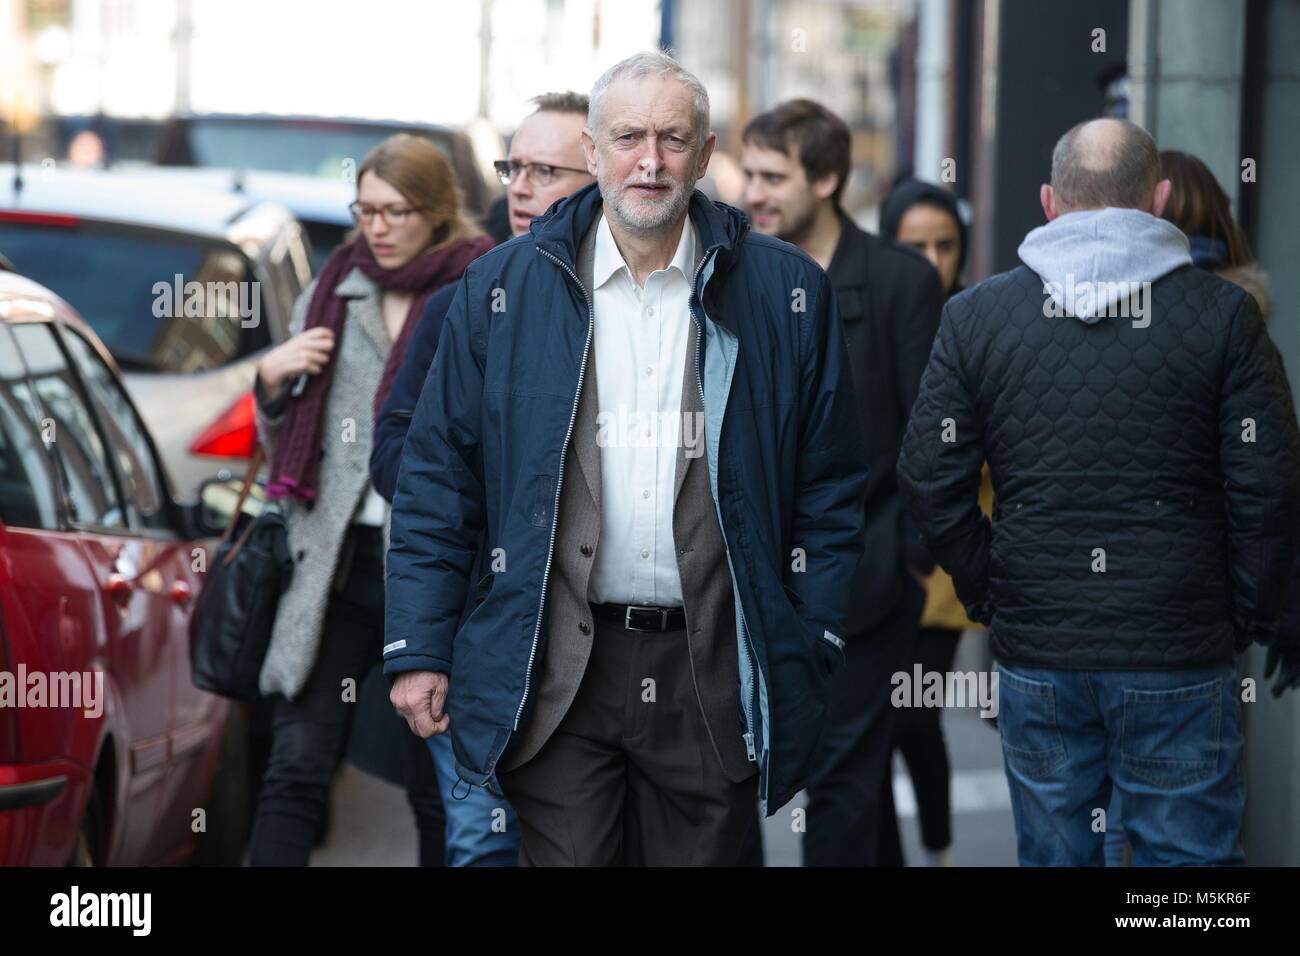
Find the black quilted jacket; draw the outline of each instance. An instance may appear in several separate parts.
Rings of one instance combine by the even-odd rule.
[[[1123,317],[1087,324],[1069,316],[1045,318],[1043,281],[1024,265],[968,290],[948,302],[906,434],[897,472],[906,502],[936,560],[950,573],[970,616],[990,625],[993,654],[1004,663],[1072,669],[1158,669],[1206,666],[1230,660],[1235,647],[1271,640],[1295,554],[1300,502],[1300,441],[1288,383],[1253,299],[1235,285],[1187,265],[1153,283],[1146,329]],[[991,524],[976,507],[981,461],[988,459],[997,500]]]

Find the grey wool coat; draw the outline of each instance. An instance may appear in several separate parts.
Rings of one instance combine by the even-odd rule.
[[[278,693],[292,699],[302,690],[316,661],[332,584],[348,570],[340,566],[345,536],[370,487],[368,462],[373,434],[373,398],[392,344],[381,314],[381,289],[355,268],[336,287],[336,295],[348,299],[345,325],[337,345],[336,366],[325,406],[322,430],[322,457],[314,505],[310,509],[300,502],[285,499],[288,544],[295,566],[290,584],[281,597],[259,683],[263,695]],[[269,459],[273,454],[288,404],[288,388],[271,404],[258,386],[255,390],[257,429]],[[296,301],[289,333],[301,333],[316,282],[312,283]],[[388,507],[385,503],[384,542],[388,541]],[[377,645],[375,651],[377,660],[382,649]]]

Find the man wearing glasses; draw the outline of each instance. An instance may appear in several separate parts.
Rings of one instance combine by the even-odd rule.
[[[512,237],[526,234],[532,219],[546,211],[552,204],[594,180],[586,170],[580,136],[586,121],[588,96],[573,92],[544,93],[531,101],[537,108],[520,125],[512,140],[508,159],[493,164],[506,189]],[[377,422],[370,466],[374,485],[389,502],[394,494],[401,453],[409,423],[433,358],[444,317],[453,298],[455,283],[434,294],[424,312]]]
[[[506,186],[510,229],[513,236],[525,235],[532,219],[542,214],[556,201],[592,182],[592,177],[587,171],[581,145],[581,132],[585,124],[588,96],[573,92],[545,94],[534,99],[538,109],[523,121],[512,140],[508,159],[494,163],[500,181]]]
[[[550,205],[593,181],[585,166],[580,136],[586,121],[588,97],[574,92],[546,93],[532,100],[537,109],[523,121],[513,137],[508,159],[494,163],[501,181],[506,186],[510,228],[514,237],[527,233],[532,218],[546,211]],[[519,846],[519,829],[507,804],[480,788],[456,787],[457,780],[449,735],[429,738],[447,818],[446,849],[448,866],[515,865]],[[435,353],[443,322],[458,284],[454,283],[434,294],[421,317],[375,426],[370,466],[373,485],[391,503],[406,434]],[[498,808],[506,810],[505,829],[500,827]]]

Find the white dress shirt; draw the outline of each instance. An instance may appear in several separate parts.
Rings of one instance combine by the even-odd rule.
[[[697,236],[688,216],[670,266],[652,273],[639,289],[617,246],[606,218],[602,216],[597,232],[594,259],[594,338],[598,407],[598,443],[601,459],[601,529],[588,586],[588,599],[595,603],[682,606],[682,594],[672,530],[675,476],[681,420],[682,388],[690,326],[689,302]]]

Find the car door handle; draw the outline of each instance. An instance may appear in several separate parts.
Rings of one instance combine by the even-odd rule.
[[[169,598],[179,606],[184,607],[188,605],[192,597],[192,591],[190,586],[187,582],[181,581],[175,581],[172,585],[169,591]]]
[[[107,577],[106,590],[116,601],[121,602],[129,598],[134,589],[130,581],[122,574],[118,572],[113,572]]]

